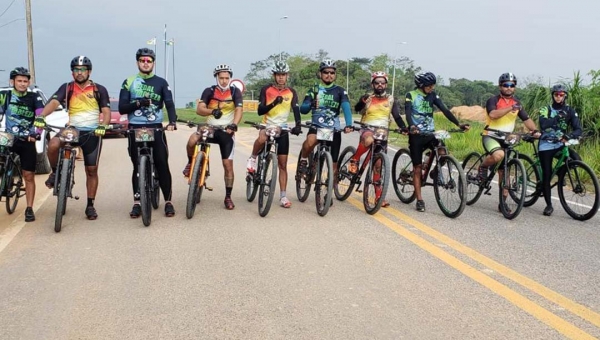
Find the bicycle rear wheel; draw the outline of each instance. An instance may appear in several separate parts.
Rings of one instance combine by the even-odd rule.
[[[434,185],[434,192],[437,204],[446,217],[455,218],[461,215],[466,205],[466,197],[467,183],[465,178],[465,174],[461,165],[453,156],[447,155],[439,157],[439,162],[436,166],[437,172],[436,176],[433,181]]]
[[[305,174],[301,174],[299,170],[300,169],[301,155],[301,151],[299,152],[295,178],[296,182],[296,191],[299,202],[305,202],[309,196],[312,183],[313,179],[315,175],[314,171],[314,153],[309,155],[308,160],[308,172]]]
[[[14,213],[20,196],[21,186],[23,182],[22,176],[19,169],[18,170],[18,165],[12,162],[7,162],[5,170],[5,176],[4,191],[6,194],[6,209],[9,214]],[[15,184],[15,180],[17,181]]]
[[[479,177],[479,168],[483,161],[483,156],[477,152],[471,152],[464,160],[462,164],[463,171],[465,175],[466,185],[466,190],[465,194],[466,198],[466,205],[471,205],[477,202],[481,196],[483,192],[484,188]]]
[[[520,159],[524,166],[527,179],[527,185],[524,204],[524,207],[528,207],[534,205],[540,197],[541,193],[541,177],[540,170],[533,160],[528,156],[523,154],[519,154],[518,157]]]
[[[348,146],[341,153],[337,163],[338,169],[337,184],[334,188],[334,192],[337,199],[341,201],[346,200],[350,195],[354,187],[355,183],[354,179],[355,175],[349,172],[348,166],[351,158],[356,153],[356,149],[352,146]]]
[[[196,206],[199,200],[198,196],[201,192],[201,189],[199,185],[200,178],[202,165],[204,158],[203,153],[198,153],[195,160],[194,167],[192,170],[190,183],[189,183],[187,199],[186,208],[186,217],[190,220],[194,215]]]
[[[62,226],[62,222],[63,216],[66,210],[66,201],[69,187],[70,183],[70,177],[71,159],[62,159],[61,161],[59,177],[60,176],[58,181],[59,185],[57,199],[57,206],[55,214],[55,225],[54,229],[57,233],[61,231]]]
[[[402,203],[408,204],[412,202],[416,199],[413,182],[413,177],[414,171],[410,154],[408,149],[403,148],[397,151],[392,162],[392,183],[396,194]]]
[[[363,204],[366,212],[372,215],[379,211],[383,202],[385,199],[387,191],[389,185],[390,171],[389,159],[385,153],[376,153],[373,155],[372,166],[369,166],[364,183],[363,194]],[[376,173],[374,167],[379,167],[379,173]]]
[[[260,175],[261,178],[259,188],[260,194],[258,200],[258,212],[261,217],[265,217],[268,213],[271,207],[276,187],[278,172],[278,163],[276,154],[270,151],[268,155],[265,159],[265,163]]]
[[[523,164],[518,158],[513,158],[508,161],[504,174],[501,179],[499,194],[500,198],[500,210],[505,218],[509,219],[513,219],[518,216],[522,209],[524,204],[525,193],[527,186],[527,178]],[[504,191],[507,191],[507,196],[504,195]]]
[[[591,168],[582,161],[572,160],[565,165],[565,170],[559,174],[559,180],[557,185],[560,202],[566,212],[573,218],[580,221],[585,221],[595,216],[598,211],[600,203],[600,191],[598,179]]]
[[[319,164],[319,171],[316,175],[315,188],[315,200],[317,213],[321,216],[326,216],[332,201],[333,183],[334,177],[333,172],[332,158],[330,152],[322,152],[318,160]]]
[[[157,174],[152,174],[152,185],[153,187],[151,204],[152,204],[153,209],[158,209],[160,200],[160,186],[159,181],[156,175]]]
[[[152,209],[151,208],[151,199],[152,193],[151,186],[152,186],[151,182],[152,175],[150,171],[149,161],[149,157],[146,155],[141,155],[139,159],[138,176],[138,182],[140,194],[140,202],[142,215],[142,219],[144,226],[149,226],[151,222]]]
[[[259,188],[260,180],[260,176],[262,157],[262,152],[257,155],[256,162],[257,166],[253,173],[248,173],[246,177],[246,197],[248,202],[252,202],[255,198]]]

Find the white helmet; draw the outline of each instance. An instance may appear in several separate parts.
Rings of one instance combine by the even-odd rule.
[[[215,77],[221,72],[229,72],[231,78],[233,76],[233,72],[230,66],[226,64],[221,64],[217,66],[216,66],[213,72],[213,76],[215,76]]]

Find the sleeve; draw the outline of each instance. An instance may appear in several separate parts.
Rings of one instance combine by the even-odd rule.
[[[296,124],[300,124],[301,122],[300,110],[298,102],[299,101],[298,96],[295,90],[291,89],[293,95],[291,105],[292,110],[294,115],[294,119]]]
[[[0,91],[0,114],[4,114],[5,112],[5,105],[7,98],[7,92],[5,91]]]
[[[495,110],[496,110],[497,104],[497,96],[492,96],[494,97],[489,98],[486,103],[486,109],[488,116],[489,114],[489,113]]]
[[[207,87],[203,92],[200,98],[200,101],[204,103],[208,106],[212,98],[213,91],[212,87]]]
[[[582,134],[582,129],[581,122],[576,111],[572,108],[569,107],[570,123],[572,129],[571,133],[571,137],[574,138],[579,138]]]
[[[169,123],[174,123],[177,121],[177,117],[176,113],[175,106],[171,90],[166,80],[165,79],[162,88],[162,96],[165,107],[166,108],[169,119]]]
[[[42,112],[44,107],[43,101],[40,95],[36,95],[36,98],[34,102],[34,110],[35,116],[37,116],[41,115]]]
[[[300,113],[305,114],[309,113],[312,107],[312,95],[309,93],[308,92],[304,99],[302,104],[300,107]]]
[[[545,107],[539,109],[539,123],[541,131],[544,131],[548,129],[552,129],[555,127],[556,123],[556,117],[552,118],[549,117],[549,109],[546,105]]]
[[[258,107],[257,112],[259,116],[266,114],[273,107],[266,103],[267,98],[266,97],[267,88],[266,86],[261,89],[259,96],[259,103]]]
[[[129,88],[129,83],[127,78],[123,83],[119,95],[119,111],[121,115],[129,114],[135,111],[138,107],[136,101],[132,102],[130,93]]]
[[[342,101],[341,106],[344,115],[345,123],[346,121],[346,126],[352,126],[353,124],[352,112],[351,109],[349,101],[348,102],[347,97],[345,94],[346,100],[347,101]]]
[[[110,97],[106,88],[107,87],[101,86],[103,85],[96,84],[99,94],[99,98],[100,102],[98,104],[100,108],[110,107]]]
[[[362,99],[362,96],[361,96],[356,104],[354,108],[355,110],[355,112],[359,113],[365,108],[366,104]]]
[[[60,103],[64,105],[66,97],[67,87],[67,83],[65,83],[52,95],[50,99],[54,99],[60,102]]]
[[[457,126],[461,125],[460,124],[458,120],[452,113],[445,105],[437,94],[433,94],[435,95],[435,100],[434,98],[433,104],[440,109],[447,119],[449,120]]]
[[[392,106],[391,114],[398,127],[403,128],[407,127],[400,115],[400,112],[398,102],[395,100],[394,99]]]
[[[415,125],[413,120],[412,117],[412,96],[410,92],[406,94],[405,101],[405,113],[407,121],[407,123],[409,127]]]
[[[235,107],[243,107],[243,99],[242,92],[236,88],[236,91],[234,91],[233,98],[232,98],[235,105]]]

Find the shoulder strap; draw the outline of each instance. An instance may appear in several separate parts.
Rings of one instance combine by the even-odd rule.
[[[68,110],[70,106],[70,100],[72,96],[74,90],[73,85],[74,87],[74,82],[68,82],[70,83],[66,83],[66,93],[65,104],[65,108],[68,112]]]

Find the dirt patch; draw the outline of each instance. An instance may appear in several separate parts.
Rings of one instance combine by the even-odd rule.
[[[486,122],[486,112],[484,108],[480,106],[456,106],[458,107],[453,107],[450,111],[460,120],[478,121],[482,122]]]

